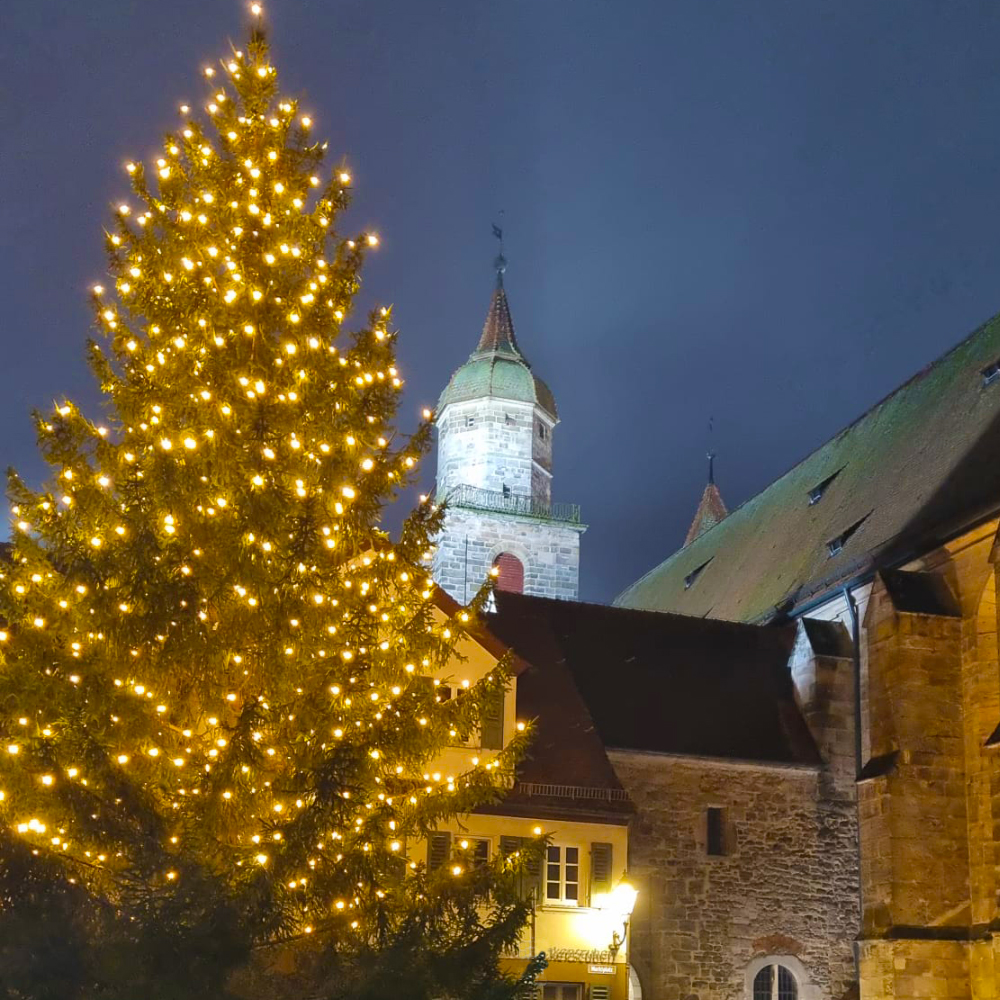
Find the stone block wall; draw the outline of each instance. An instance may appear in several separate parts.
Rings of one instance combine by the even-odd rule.
[[[814,647],[804,620],[800,620],[789,665],[798,703],[825,765],[821,775],[824,795],[853,803],[856,797],[857,751],[855,739],[855,712],[853,646],[847,629],[838,621],[824,621],[816,623],[823,626],[826,640],[818,649]]]
[[[913,613],[898,608],[877,578],[865,617],[867,743],[874,754],[895,753],[891,765],[858,786],[864,915],[859,948],[860,1000],[995,1000],[1000,996],[1000,962],[997,853],[1000,807],[1000,760],[993,744],[1000,717],[1000,669],[998,665],[996,576],[992,567],[996,522],[978,528],[925,556],[912,570],[941,574],[957,600],[957,608],[942,614]]]
[[[960,618],[898,612],[884,587],[876,583],[868,606],[866,620],[870,698],[871,744],[874,755],[897,754],[896,759],[876,787],[879,815],[875,821],[873,804],[867,803],[860,826],[862,856],[878,863],[867,865],[863,887],[864,909],[863,922],[866,935],[881,934],[895,929],[968,925],[969,888],[968,814],[966,800],[962,662]]]
[[[802,1000],[839,1000],[850,995],[857,981],[853,948],[858,925],[857,826],[853,799],[824,797],[820,769],[744,764],[615,750],[608,752],[617,773],[638,809],[630,833],[629,876],[640,891],[631,926],[631,958],[642,983],[644,997],[653,1000],[742,1000],[763,956],[793,956]],[[726,856],[707,855],[706,816],[709,806],[723,809]]]
[[[553,452],[553,433],[555,424],[544,415],[540,410],[536,410],[532,447],[533,465],[533,496],[545,498],[547,502],[551,500],[551,487]]]
[[[451,596],[462,602],[471,599],[488,574],[496,557],[503,551],[518,557],[524,567],[524,592],[532,595],[569,600],[578,598],[581,526],[572,526],[566,523],[453,507],[448,510],[443,531],[436,541],[433,569],[434,578]]]
[[[443,497],[457,486],[464,484],[501,493],[506,486],[514,494],[534,496],[536,488],[544,491],[538,498],[547,502],[550,498],[549,476],[538,476],[534,468],[534,454],[536,431],[536,407],[528,403],[486,397],[448,405],[438,419],[437,495]],[[548,438],[549,468],[551,468],[551,438]]]
[[[892,998],[896,1000],[970,1000],[969,958],[967,942],[941,941],[886,940],[862,942],[859,948],[859,968],[861,998]]]

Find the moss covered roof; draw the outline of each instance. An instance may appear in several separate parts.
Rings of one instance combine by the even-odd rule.
[[[995,317],[751,499],[654,568],[620,594],[615,603],[622,606],[746,621],[769,619],[810,603],[844,582],[882,566],[891,566],[930,548],[1000,507],[1000,377],[990,380],[983,374],[1000,361],[1000,317]]]
[[[554,398],[548,386],[531,371],[531,367],[518,345],[507,299],[502,280],[498,279],[479,343],[467,362],[453,374],[438,403],[438,413],[451,403],[487,397],[535,403],[556,419],[557,413]]]

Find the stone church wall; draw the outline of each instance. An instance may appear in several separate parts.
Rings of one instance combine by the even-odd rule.
[[[997,662],[996,521],[952,541],[908,568],[915,577],[937,574],[945,580],[958,605],[949,609],[915,608],[898,602],[878,578],[865,616],[867,740],[872,763],[890,753],[891,765],[859,786],[864,915],[859,946],[860,1000],[996,1000],[1000,995],[1000,926],[998,854],[1000,751],[995,746],[1000,713],[1000,669]]]
[[[858,924],[856,813],[851,798],[825,796],[821,769],[736,763],[614,750],[608,756],[638,809],[630,833],[629,877],[640,891],[631,926],[631,960],[641,980],[645,1000],[744,1000],[755,970],[764,956],[793,956],[801,1000],[836,1000],[849,995],[856,980],[853,946]],[[706,838],[708,807],[723,809],[725,856],[708,856]]]

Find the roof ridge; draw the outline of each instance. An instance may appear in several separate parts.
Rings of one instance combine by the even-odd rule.
[[[854,419],[831,435],[771,479],[762,487],[729,511],[725,520],[729,520],[766,494],[770,489],[829,445],[855,427],[871,414],[886,404],[906,388],[925,376],[951,356],[963,348],[993,324],[1000,320],[999,312],[980,324],[964,337],[867,408]],[[649,569],[646,573],[623,588],[613,599],[617,601],[663,567],[685,552],[692,550],[702,538],[707,536],[724,521],[719,521],[708,528],[689,543],[676,549]]]
[[[737,631],[751,630],[758,633],[783,628],[783,623],[767,623],[759,624],[731,619],[717,618],[679,612],[645,608],[639,608],[613,604],[547,597],[539,595],[520,594],[505,592],[502,599],[527,600],[533,602],[565,606],[572,608],[580,607],[598,609],[620,615],[628,615],[645,617],[654,616],[663,619],[678,619],[691,622],[710,622],[716,625],[731,627]]]
[[[869,415],[883,406],[899,393],[935,368],[951,355],[958,351],[993,323],[1000,320],[1000,313],[996,313],[978,326],[960,341],[954,344],[866,409],[854,419],[824,440],[800,459],[789,466],[752,496],[748,498],[731,511],[730,515],[735,513],[751,501],[765,492],[772,486],[832,442],[853,428]]]

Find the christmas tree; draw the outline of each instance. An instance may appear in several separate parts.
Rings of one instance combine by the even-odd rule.
[[[498,955],[516,940],[527,913],[502,865],[479,867],[461,851],[439,870],[426,872],[414,848],[435,824],[498,797],[523,750],[523,731],[501,751],[473,747],[509,678],[504,661],[459,699],[441,700],[432,679],[454,675],[458,644],[471,632],[488,587],[466,609],[448,605],[429,579],[426,556],[442,512],[424,500],[393,541],[379,526],[384,506],[410,485],[430,434],[429,414],[408,439],[393,430],[401,390],[389,310],[379,309],[354,333],[345,330],[371,234],[348,238],[336,229],[352,184],[345,166],[323,173],[325,147],[294,100],[280,96],[266,40],[256,27],[247,46],[205,73],[209,89],[203,115],[185,106],[152,171],[128,163],[133,195],[119,206],[107,239],[111,283],[93,290],[100,337],[88,351],[106,403],[105,424],[94,423],[69,400],[36,418],[41,450],[53,473],[38,492],[11,472],[12,544],[0,585],[0,981],[11,996],[221,996],[262,948],[277,949],[299,996],[309,976],[313,995],[505,996],[517,987],[497,974]],[[433,769],[444,747],[465,747],[463,768],[450,775]]]

